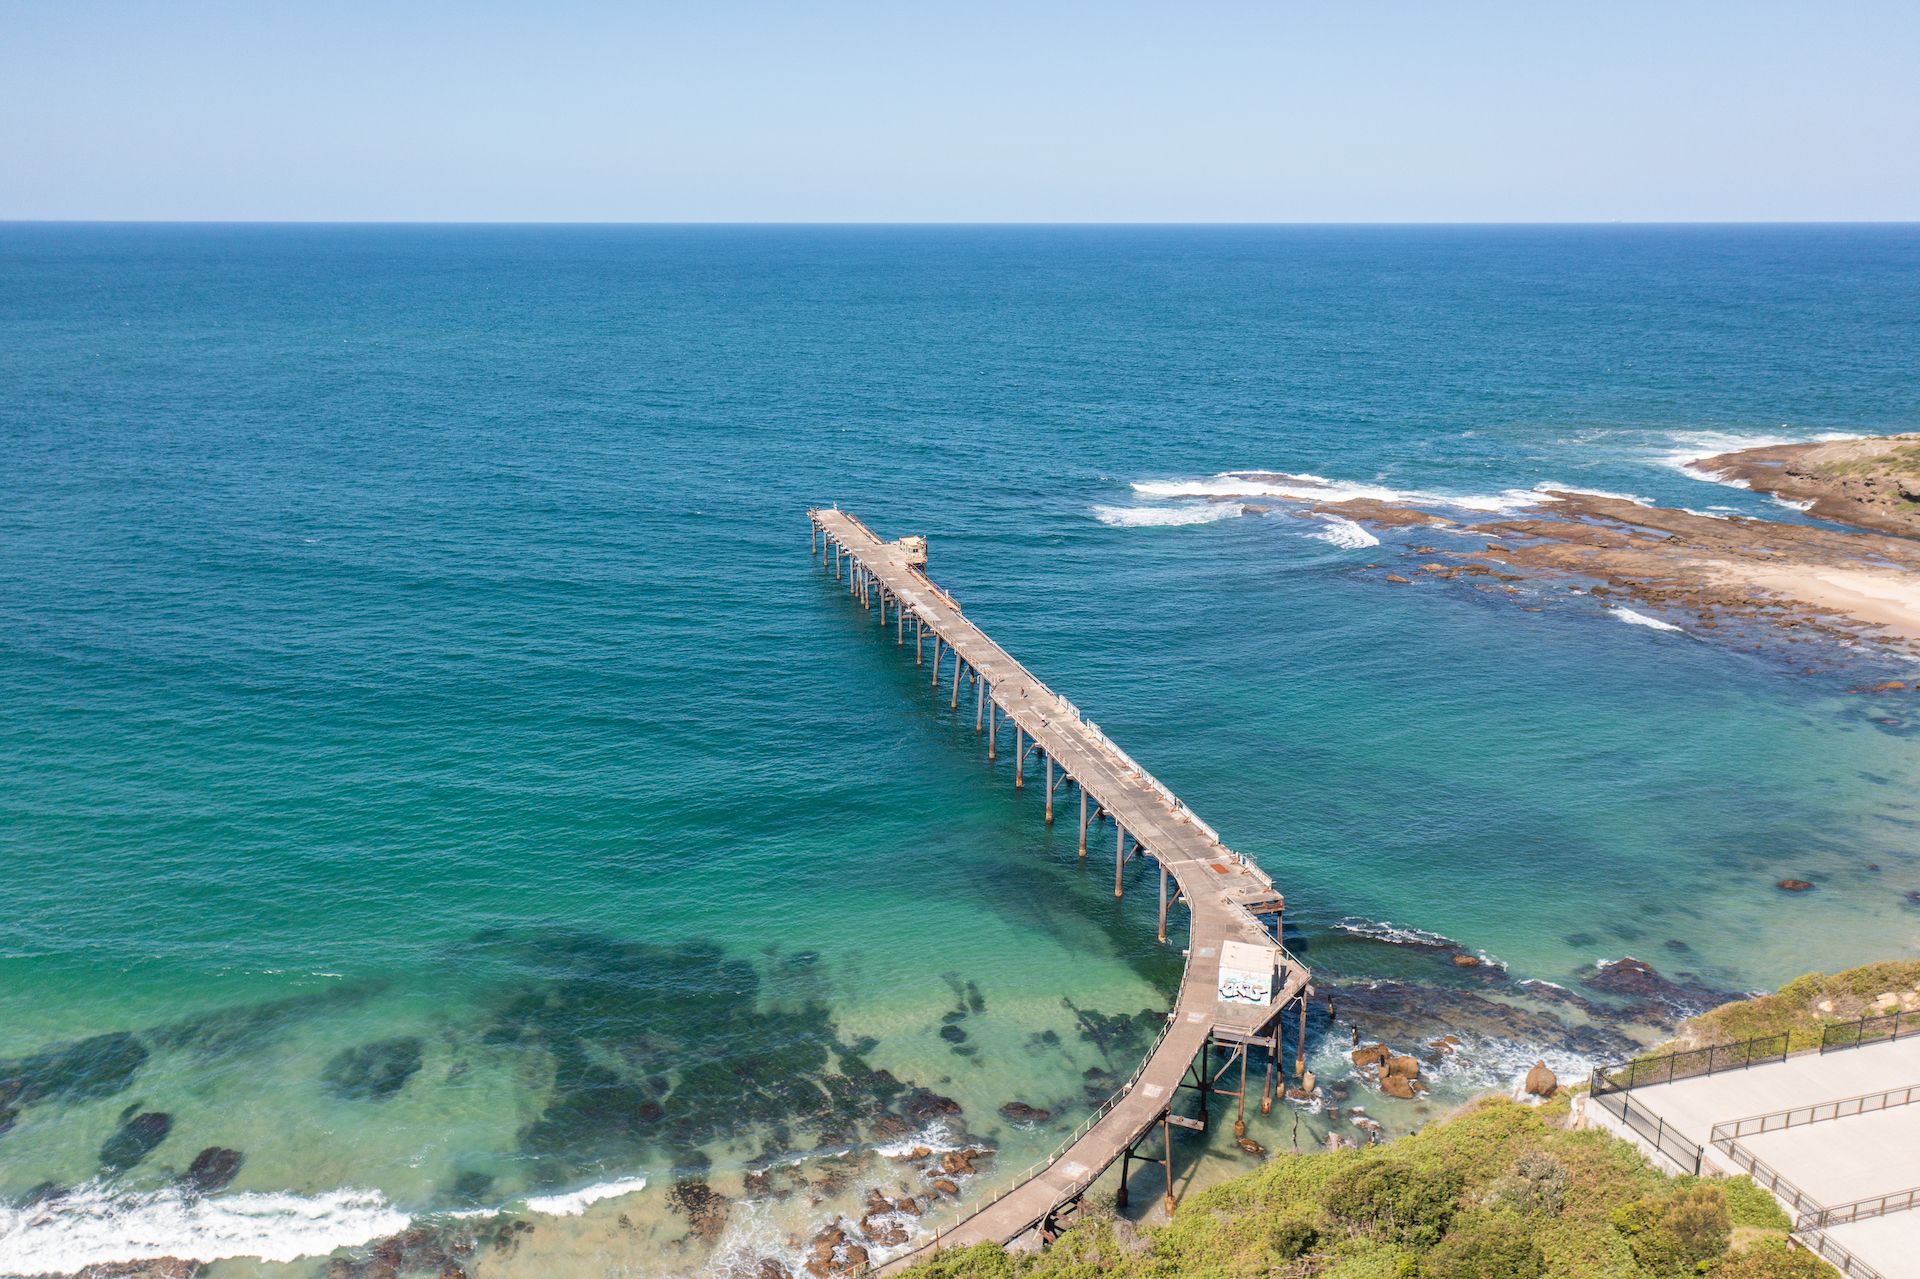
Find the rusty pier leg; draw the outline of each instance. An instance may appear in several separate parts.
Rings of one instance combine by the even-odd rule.
[[[1247,1059],[1249,1045],[1243,1043],[1240,1048],[1240,1081],[1237,1099],[1237,1109],[1234,1133],[1236,1140],[1242,1139],[1246,1136],[1245,1103],[1248,1064]]]
[[[988,705],[988,758],[990,762],[996,758],[996,751],[999,722],[999,709],[997,703],[990,701]]]
[[[1083,783],[1079,786],[1080,811],[1078,856],[1083,860],[1087,855],[1088,806],[1087,801],[1087,796]]]
[[[1024,741],[1022,728],[1016,720],[1015,729],[1015,738],[1016,760],[1014,785],[1016,789],[1023,788]]]
[[[1164,1207],[1170,1218],[1175,1208],[1175,1198],[1173,1192],[1173,1179],[1171,1147],[1171,1119],[1170,1111],[1162,1119],[1165,1162],[1164,1167],[1165,1181]]]
[[[1046,788],[1045,821],[1046,825],[1052,825],[1054,820],[1053,805],[1054,775],[1054,762],[1052,757],[1050,753],[1046,757]]]
[[[939,685],[942,656],[942,638],[937,630],[934,634],[932,687],[937,689]]]
[[[1273,1104],[1275,1063],[1280,1051],[1280,1033],[1276,1023],[1265,1071],[1265,1079],[1259,1113],[1266,1115],[1270,1113]]]
[[[983,730],[985,701],[986,701],[986,683],[976,670],[976,735],[980,734]]]
[[[1298,997],[1299,1012],[1294,1071],[1297,1079],[1304,1081],[1304,1056],[1306,1037],[1307,1001],[1304,992]]]
[[[962,675],[962,662],[957,650],[953,650],[953,663],[954,667],[951,693],[950,710],[957,711]]]
[[[1126,833],[1116,817],[1116,844],[1114,886],[1114,895],[1117,899],[1123,897],[1123,883],[1122,878],[1124,863],[1124,848],[1126,837]]]
[[[1159,866],[1159,897],[1157,941],[1164,945],[1167,939],[1168,889],[1168,873],[1164,865]]]
[[[916,614],[916,666],[924,666],[924,642],[925,626],[924,619]]]

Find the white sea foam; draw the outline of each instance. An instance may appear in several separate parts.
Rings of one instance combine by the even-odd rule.
[[[1169,506],[1118,507],[1097,504],[1092,510],[1101,523],[1113,527],[1173,526],[1199,524],[1237,517],[1242,514],[1242,506],[1229,502],[1208,502]]]
[[[1785,508],[1803,513],[1811,510],[1815,504],[1813,500],[1796,500],[1777,495],[1770,495],[1773,502]]]
[[[1640,626],[1662,631],[1684,633],[1683,628],[1625,607],[1614,607],[1607,610],[1618,619],[1631,625]]]
[[[202,1198],[174,1187],[146,1193],[121,1193],[90,1182],[63,1196],[26,1208],[0,1207],[0,1274],[67,1273],[89,1266],[170,1256],[207,1262],[235,1257],[282,1263],[368,1242],[404,1230],[411,1219],[375,1191],[344,1189],[309,1197],[290,1193],[246,1193]]]
[[[1548,499],[1538,492],[1514,489],[1493,495],[1449,494],[1397,489],[1381,485],[1335,480],[1308,473],[1241,471],[1221,473],[1207,479],[1136,481],[1131,488],[1146,499],[1209,498],[1272,498],[1292,501],[1334,504],[1362,499],[1399,505],[1440,506],[1492,514],[1507,514],[1535,507]]]
[[[1379,546],[1380,539],[1352,520],[1336,515],[1320,515],[1325,526],[1310,533],[1311,537],[1344,549],[1362,549]]]
[[[529,1198],[524,1203],[530,1211],[552,1216],[577,1216],[583,1214],[589,1206],[600,1201],[638,1192],[646,1187],[647,1179],[642,1176],[595,1184],[569,1194]]]
[[[1452,939],[1437,933],[1409,926],[1401,926],[1388,921],[1374,920],[1357,917],[1347,917],[1334,926],[1339,930],[1360,937],[1402,945],[1429,947],[1450,950],[1464,949]]]

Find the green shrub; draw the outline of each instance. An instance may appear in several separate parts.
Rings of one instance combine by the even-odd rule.
[[[916,1279],[1014,1279],[1018,1272],[1015,1260],[1001,1247],[987,1242],[964,1248],[943,1250],[933,1254],[928,1260],[915,1265],[912,1272]]]
[[[1792,1228],[1792,1220],[1770,1193],[1757,1186],[1747,1175],[1728,1178],[1721,1183],[1733,1225],[1786,1231]]]
[[[1312,1222],[1303,1215],[1283,1217],[1270,1229],[1269,1248],[1276,1260],[1290,1260],[1301,1256],[1312,1250],[1319,1240],[1319,1232]]]
[[[1729,1256],[1711,1272],[1715,1279],[1836,1279],[1836,1272],[1823,1261],[1808,1251],[1791,1245],[1783,1238],[1768,1238],[1755,1243]]]
[[[1457,1209],[1464,1178],[1456,1171],[1440,1168],[1418,1168],[1395,1159],[1372,1159],[1347,1166],[1326,1183],[1324,1204],[1329,1216],[1357,1234],[1420,1247],[1430,1246],[1444,1234]]]
[[[1508,1209],[1524,1216],[1558,1217],[1565,1208],[1569,1176],[1567,1168],[1555,1157],[1543,1151],[1531,1151],[1520,1156],[1508,1173],[1495,1183],[1486,1196],[1486,1202],[1491,1207]]]
[[[1479,1210],[1462,1215],[1433,1249],[1422,1258],[1419,1272],[1423,1279],[1540,1279],[1545,1272],[1545,1260],[1524,1218],[1512,1210]]]
[[[1716,1184],[1696,1184],[1680,1190],[1664,1200],[1641,1199],[1614,1211],[1614,1225],[1628,1238],[1635,1260],[1646,1270],[1657,1276],[1674,1276],[1702,1272],[1728,1250],[1732,1222],[1723,1190]]]

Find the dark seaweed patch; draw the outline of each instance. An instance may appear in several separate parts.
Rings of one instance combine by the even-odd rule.
[[[0,1061],[0,1106],[56,1101],[70,1104],[107,1098],[125,1090],[150,1054],[140,1040],[130,1032],[112,1032],[69,1044],[56,1046],[19,1059]]]
[[[103,1145],[100,1154],[100,1163],[103,1172],[116,1173],[135,1167],[166,1139],[172,1128],[172,1117],[162,1112],[145,1112],[124,1117],[122,1123]]]
[[[374,1042],[344,1050],[328,1061],[321,1074],[322,1085],[330,1095],[341,1100],[384,1100],[396,1094],[422,1066],[424,1045],[419,1037],[403,1036]]]

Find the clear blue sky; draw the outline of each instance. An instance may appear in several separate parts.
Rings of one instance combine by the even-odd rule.
[[[999,4],[917,2],[431,3],[12,0],[0,9],[0,218],[888,221],[1430,221],[1920,219],[1920,0],[1827,3],[1281,0]]]

